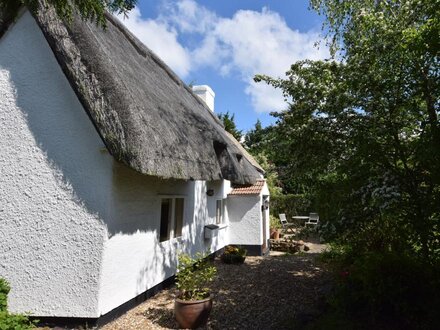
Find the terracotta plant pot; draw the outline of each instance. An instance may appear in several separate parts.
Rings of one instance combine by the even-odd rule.
[[[212,298],[211,294],[208,298],[201,300],[192,301],[182,300],[178,298],[175,299],[175,316],[180,328],[191,329],[195,329],[199,327],[203,326],[207,323],[212,307]]]
[[[280,238],[281,230],[279,229],[271,229],[270,236],[272,239],[279,240]]]

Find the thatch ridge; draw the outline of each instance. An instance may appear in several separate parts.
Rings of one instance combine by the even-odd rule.
[[[231,140],[218,119],[207,107],[177,76],[168,66],[144,45],[113,16],[106,13],[107,26],[105,30],[93,23],[84,21],[76,16],[70,24],[60,19],[53,8],[47,5],[42,6],[34,16],[62,69],[101,137],[107,148],[114,158],[141,173],[165,178],[215,180],[224,178],[238,184],[252,184],[259,176],[254,167]]]

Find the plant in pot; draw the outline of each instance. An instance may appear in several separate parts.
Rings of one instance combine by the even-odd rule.
[[[214,278],[216,274],[216,267],[211,264],[207,259],[208,252],[205,254],[197,253],[195,259],[186,254],[180,254],[178,260],[179,260],[178,271],[176,275],[176,285],[179,291],[175,301],[175,317],[181,328],[194,329],[204,325],[207,323],[212,307],[212,297],[210,289],[208,285]]]
[[[241,247],[233,246],[235,245],[230,245],[226,247],[224,252],[221,256],[221,260],[225,263],[230,264],[240,264],[244,263],[247,254],[247,250]]]
[[[282,227],[279,219],[276,217],[272,215],[270,215],[270,236],[273,240],[274,239],[278,240],[280,237]]]

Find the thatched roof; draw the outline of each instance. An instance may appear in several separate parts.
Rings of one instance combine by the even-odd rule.
[[[107,26],[105,30],[90,22],[86,22],[75,16],[71,24],[59,19],[52,7],[41,8],[34,17],[37,22],[71,85],[95,126],[107,148],[114,158],[143,174],[167,178],[212,180],[224,178],[238,184],[252,184],[260,177],[258,172],[243,152],[227,134],[219,120],[206,106],[176,75],[172,70],[135,37],[115,18],[111,14],[106,14]],[[0,23],[4,27],[6,20],[2,19]],[[0,20],[4,17],[0,12]]]
[[[231,133],[227,132],[226,133],[235,145],[245,157],[260,173],[265,174],[265,171],[259,164],[255,159],[242,145]]]

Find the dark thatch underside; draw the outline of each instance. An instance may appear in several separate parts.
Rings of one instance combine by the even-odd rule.
[[[258,171],[226,132],[217,118],[163,62],[128,31],[113,15],[107,14],[107,26],[105,30],[90,22],[86,22],[77,17],[70,24],[62,21],[51,7],[40,8],[34,16],[70,83],[87,112],[108,149],[114,158],[141,173],[166,178],[214,180],[225,178],[237,184],[253,184],[259,177]],[[5,29],[7,15],[0,13],[0,32]]]

